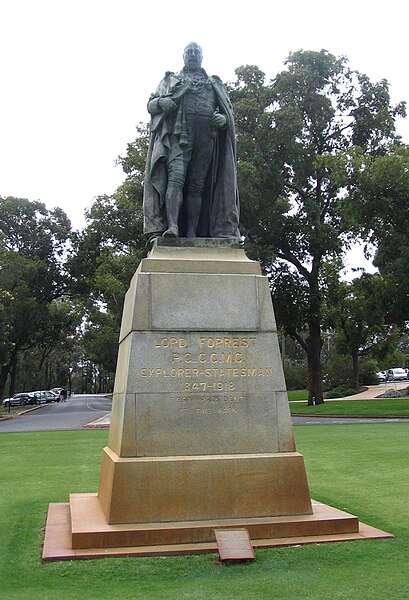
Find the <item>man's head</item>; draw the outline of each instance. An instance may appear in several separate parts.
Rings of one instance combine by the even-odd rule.
[[[200,69],[203,57],[202,52],[202,48],[195,42],[191,42],[185,47],[183,57],[185,66],[190,70],[196,70]]]

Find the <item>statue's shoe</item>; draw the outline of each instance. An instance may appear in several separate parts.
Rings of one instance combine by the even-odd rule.
[[[177,227],[175,226],[173,226],[168,229],[161,235],[164,237],[177,237],[179,236],[179,232]]]

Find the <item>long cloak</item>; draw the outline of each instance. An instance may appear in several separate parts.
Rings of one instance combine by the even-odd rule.
[[[202,201],[202,207],[197,236],[202,237],[239,237],[239,200],[237,187],[235,129],[232,108],[225,88],[219,77],[213,76],[207,78],[215,93],[219,110],[227,119],[226,127],[215,131],[215,139],[212,163],[209,169]],[[181,146],[183,143],[184,95],[188,90],[188,85],[184,82],[183,73],[177,74],[168,72],[149,101],[163,97],[170,97],[179,105],[176,113],[166,115],[162,113],[152,116],[151,125],[151,135],[146,166],[144,185],[144,233],[154,235],[161,235],[168,228],[165,205],[165,198],[167,183],[166,160],[171,151],[170,133],[178,133]],[[184,229],[183,217],[184,211],[182,205],[180,229],[182,237]]]

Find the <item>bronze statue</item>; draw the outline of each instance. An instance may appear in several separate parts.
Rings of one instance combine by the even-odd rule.
[[[196,42],[190,42],[184,50],[184,68],[178,73],[168,72],[148,101],[148,110],[151,115],[151,137],[146,167],[144,190],[144,231],[152,236],[193,237],[239,237],[239,205],[236,175],[235,129],[231,105],[225,87],[218,76],[208,76],[202,66],[202,49]]]

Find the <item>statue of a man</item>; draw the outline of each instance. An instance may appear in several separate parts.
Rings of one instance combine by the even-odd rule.
[[[202,58],[202,49],[196,42],[190,42],[184,50],[184,68],[178,74],[168,72],[148,101],[148,110],[151,115],[151,137],[146,167],[144,191],[144,231],[152,236],[197,237],[239,237],[239,206],[236,175],[235,129],[231,105],[225,87],[218,76],[210,76],[201,68]]]

